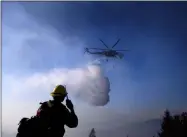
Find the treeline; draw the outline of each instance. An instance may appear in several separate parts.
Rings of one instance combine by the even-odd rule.
[[[187,137],[187,112],[184,112],[180,114],[176,115],[171,115],[171,113],[167,110],[166,110],[164,115],[163,118],[161,126],[161,130],[158,134],[158,137]]]
[[[160,131],[159,131],[157,136],[152,136],[155,137],[187,137],[187,112],[184,112],[180,114],[176,115],[171,115],[171,113],[167,110],[166,110],[162,120],[161,127]],[[129,137],[128,135],[125,137]]]

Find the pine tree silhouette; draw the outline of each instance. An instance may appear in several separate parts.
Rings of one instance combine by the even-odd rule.
[[[183,112],[181,115],[180,122],[181,120],[181,132],[183,133],[182,136],[183,137],[187,137],[187,112]]]
[[[161,132],[159,133],[159,137],[172,137],[172,117],[169,111],[167,110],[166,109],[163,119],[163,121],[161,125]]]
[[[187,137],[187,113],[185,112],[181,113],[183,114],[171,116],[170,112],[167,109],[165,112],[161,126],[161,132],[159,133],[158,134],[159,137]]]

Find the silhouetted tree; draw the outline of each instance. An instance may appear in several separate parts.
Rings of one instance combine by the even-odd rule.
[[[187,112],[183,112],[181,115],[182,131],[184,134],[184,136],[187,136]]]
[[[164,115],[162,124],[161,125],[161,132],[159,133],[159,137],[173,137],[171,136],[172,132],[172,117],[169,111],[167,110],[166,110]]]
[[[170,112],[167,109],[165,112],[161,126],[161,131],[162,132],[158,133],[159,137],[187,137],[187,113],[185,112],[181,113],[183,114],[171,116]]]

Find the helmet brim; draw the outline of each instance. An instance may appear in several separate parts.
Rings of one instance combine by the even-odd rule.
[[[67,92],[66,94],[54,93],[52,91],[51,96],[54,97],[58,97],[56,96],[60,97],[63,96],[67,96]]]

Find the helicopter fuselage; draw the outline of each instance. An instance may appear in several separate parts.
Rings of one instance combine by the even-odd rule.
[[[105,51],[103,52],[105,56],[110,57],[114,57],[119,54],[117,52],[113,50],[108,50],[110,51]]]
[[[104,55],[104,56],[113,58],[114,57],[118,57],[118,55],[121,59],[122,58],[121,54],[118,52],[114,50],[110,50],[95,52],[93,52],[89,51],[86,47],[86,52],[91,53],[89,54],[93,54]]]

